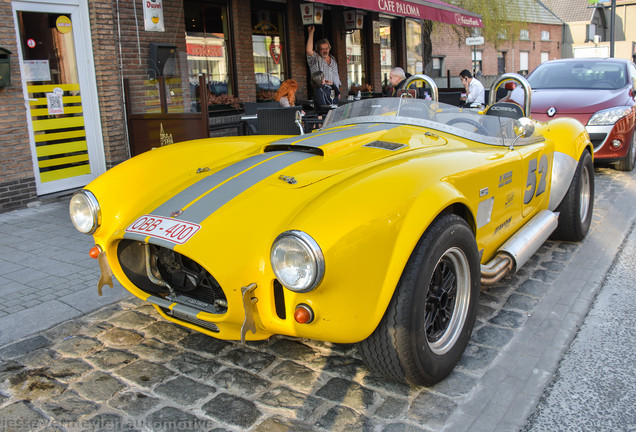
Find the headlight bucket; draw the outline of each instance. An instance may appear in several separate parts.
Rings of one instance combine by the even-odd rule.
[[[620,119],[630,114],[632,108],[625,106],[620,107],[615,107],[596,112],[590,119],[588,122],[588,126],[613,125]]]
[[[273,243],[270,254],[270,260],[274,273],[281,284],[289,290],[300,293],[308,292],[316,288],[322,280],[325,272],[325,263],[323,254],[317,242],[309,235],[301,231],[291,230],[280,234]]]
[[[76,192],[72,197],[69,204],[69,210],[70,218],[73,224],[78,231],[87,234],[93,234],[99,227],[101,223],[101,210],[98,202],[94,195],[88,190],[83,189]]]

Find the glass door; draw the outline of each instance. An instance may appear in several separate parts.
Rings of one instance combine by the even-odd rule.
[[[54,5],[42,3],[14,2],[13,6],[16,25],[23,86],[26,104],[33,163],[38,195],[66,190],[83,186],[105,170],[103,150],[90,42],[88,31],[88,17],[83,17],[79,5]]]

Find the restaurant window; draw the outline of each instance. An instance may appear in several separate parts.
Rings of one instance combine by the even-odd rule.
[[[473,68],[473,75],[481,74],[482,72],[482,51],[472,51],[471,53],[471,57]]]
[[[419,21],[408,19],[406,21],[406,55],[407,59],[406,72],[412,74],[418,74],[423,72],[423,47],[422,40],[423,30],[422,23]]]
[[[497,57],[498,71],[498,75],[505,73],[506,67],[506,52],[504,51],[500,51],[502,52],[498,52]]]
[[[251,15],[252,29],[252,39],[257,100],[272,100],[282,81],[286,80],[286,46],[284,26],[285,20],[284,11],[276,9],[274,5],[267,9],[252,9]]]
[[[437,57],[432,57],[431,77],[443,77],[444,57],[439,56]]]
[[[380,43],[381,65],[381,75],[383,88],[389,85],[388,77],[392,68],[395,67],[396,57],[394,41],[392,37],[392,20],[386,19],[382,19],[380,22]]]
[[[369,88],[363,88],[366,83],[367,85],[365,66],[366,63],[364,47],[363,35],[361,30],[354,30],[346,35],[347,76],[349,87],[349,91],[355,93],[359,90],[364,91],[369,91]]]
[[[529,57],[529,53],[527,52],[522,51],[521,53],[520,51],[520,62],[519,73],[527,76],[529,65],[528,61]]]
[[[232,74],[229,58],[229,43],[227,9],[225,5],[188,1],[184,1],[184,13],[186,36],[186,44],[188,71],[191,92],[194,96],[195,91],[198,87],[200,74],[205,74],[210,102],[214,104],[215,100],[224,101],[234,93],[231,78]]]

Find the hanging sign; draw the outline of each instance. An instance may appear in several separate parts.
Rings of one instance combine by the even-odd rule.
[[[143,0],[144,23],[146,32],[147,31],[165,32],[164,22],[163,9],[162,4],[162,0]]]
[[[303,25],[323,24],[323,4],[307,3],[302,3],[300,4]]]
[[[466,38],[466,45],[472,46],[473,45],[483,45],[485,41],[483,36],[477,36],[475,37],[470,37]]]

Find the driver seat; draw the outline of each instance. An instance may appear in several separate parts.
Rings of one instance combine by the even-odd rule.
[[[520,106],[515,103],[509,102],[498,102],[488,107],[484,114],[510,118],[514,119],[518,119],[525,116],[523,110]]]

